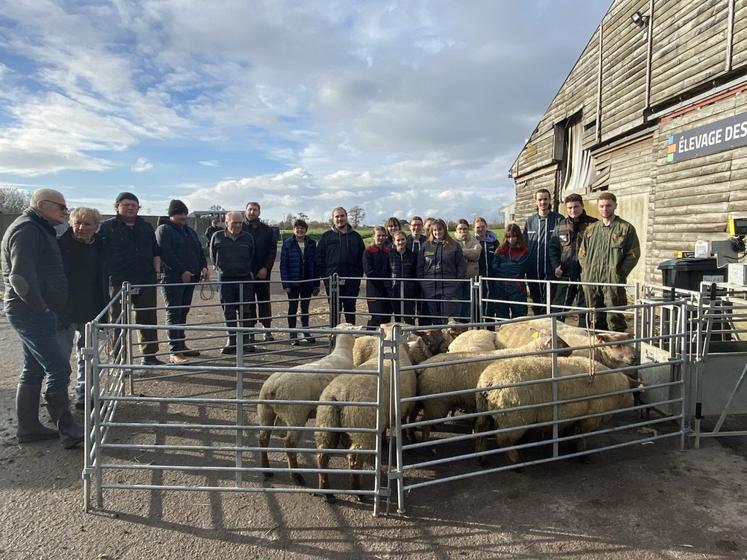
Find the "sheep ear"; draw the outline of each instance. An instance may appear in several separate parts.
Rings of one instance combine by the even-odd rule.
[[[602,334],[596,334],[596,338],[598,342],[607,342],[609,339],[608,335]]]

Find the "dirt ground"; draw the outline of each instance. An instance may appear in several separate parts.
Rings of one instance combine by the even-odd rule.
[[[0,382],[0,559],[102,559],[264,558],[397,558],[425,559],[478,558],[639,558],[644,559],[747,558],[747,437],[704,441],[700,449],[680,450],[676,438],[597,453],[590,465],[567,460],[415,490],[407,496],[407,515],[398,515],[393,503],[390,516],[372,517],[370,504],[362,504],[345,495],[333,506],[318,497],[302,494],[285,494],[130,491],[105,492],[105,509],[82,512],[82,450],[64,451],[56,441],[19,445],[15,441],[14,391],[21,360],[18,340],[3,316],[0,320],[0,346],[3,350]],[[123,415],[142,418],[165,413],[181,419],[180,408],[159,409],[157,404],[123,410]],[[228,389],[210,378],[197,378],[188,384],[190,393],[207,395]],[[161,476],[156,473],[149,475],[151,482],[185,481],[190,475]],[[137,474],[117,474],[125,480],[137,480]],[[140,390],[150,394],[156,388],[145,383]],[[190,413],[211,414],[199,407]],[[216,483],[209,473],[202,482]],[[151,460],[145,452],[138,460]]]

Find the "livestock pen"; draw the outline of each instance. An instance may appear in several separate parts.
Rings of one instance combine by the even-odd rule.
[[[122,312],[108,319],[114,300],[87,329],[86,353],[87,375],[85,466],[83,474],[85,507],[90,510],[95,490],[95,508],[103,507],[104,495],[123,490],[237,492],[353,494],[371,501],[374,514],[381,513],[381,502],[396,500],[398,511],[405,511],[407,494],[419,488],[516,468],[636,446],[667,438],[684,445],[689,423],[691,319],[695,318],[691,301],[666,296],[643,299],[626,307],[634,336],[624,342],[647,360],[618,367],[599,366],[588,360],[589,367],[571,377],[588,385],[606,376],[626,374],[644,383],[605,393],[564,396],[563,385],[569,382],[558,367],[568,352],[595,354],[618,345],[617,341],[605,342],[591,332],[587,344],[564,348],[557,331],[566,328],[559,320],[584,310],[574,309],[549,315],[552,343],[547,348],[524,353],[524,357],[543,355],[550,365],[546,377],[488,387],[486,392],[538,386],[547,387],[549,396],[542,401],[510,408],[458,412],[439,418],[403,418],[403,410],[420,401],[450,394],[402,396],[399,380],[425,368],[401,360],[402,344],[415,334],[440,331],[454,325],[396,326],[389,341],[380,330],[372,333],[379,339],[377,367],[373,370],[343,369],[304,369],[303,365],[327,355],[332,347],[335,293],[329,294],[332,306],[322,297],[317,299],[311,330],[318,344],[290,347],[289,334],[303,330],[272,326],[277,339],[256,344],[251,354],[239,343],[235,357],[218,354],[219,342],[230,330],[239,340],[266,332],[263,328],[226,326],[219,316],[220,303],[212,296],[192,305],[193,319],[184,327],[189,342],[203,354],[185,365],[139,366],[140,345],[133,336],[138,329],[156,329],[164,340],[168,325],[139,325],[132,321],[131,291],[139,288],[125,285],[115,297]],[[369,432],[373,437],[371,448],[354,450],[367,458],[373,469],[351,469],[343,460],[349,449],[317,448],[312,434],[321,430],[313,424],[263,426],[257,419],[257,404],[278,404],[258,398],[262,386],[271,374],[293,368],[293,376],[321,374],[368,376],[376,381],[377,395],[365,401],[320,403],[338,407],[346,405],[376,410],[376,425],[340,429],[326,428],[331,433]],[[508,446],[475,449],[476,442],[518,430],[515,424],[472,433],[473,422],[524,410],[549,411],[550,417],[531,423],[533,434]],[[571,405],[609,398],[617,394],[637,396],[635,404],[568,417],[564,413]],[[285,481],[286,475],[323,475],[332,482],[326,491]],[[464,322],[460,329],[505,329],[537,319],[531,317],[508,321]],[[578,433],[565,429],[571,424],[611,416],[609,423]],[[292,431],[299,435],[297,446],[288,447],[275,438]],[[471,285],[473,310],[482,309],[478,280]],[[312,462],[319,452],[328,453],[333,459],[324,469]],[[498,464],[494,460],[513,452],[522,452],[519,462]],[[347,476],[364,475],[366,481],[359,490],[347,484]],[[521,353],[508,357],[461,360],[465,363],[522,359]],[[269,447],[260,446],[257,435],[264,429],[272,432]],[[301,399],[281,404],[314,407],[321,402]],[[428,426],[432,438],[415,440],[412,434]],[[301,456],[299,463],[280,466],[288,453]],[[569,444],[588,439],[587,448],[569,449]],[[358,338],[364,332],[345,328],[342,332]],[[269,464],[261,464],[262,452],[269,452]],[[450,364],[448,354],[444,363],[457,369],[459,359]],[[477,395],[477,386],[461,393]],[[661,317],[666,316],[666,328],[661,330]],[[658,372],[656,379],[647,374],[650,370]],[[394,381],[387,384],[389,370]]]

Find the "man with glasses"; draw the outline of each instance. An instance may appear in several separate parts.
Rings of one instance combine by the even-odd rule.
[[[67,281],[54,227],[67,221],[68,211],[63,194],[51,189],[39,189],[32,194],[30,205],[10,226],[3,237],[1,260],[5,288],[4,303],[9,323],[19,336],[23,347],[24,364],[19,379],[16,396],[17,438],[19,443],[56,438],[60,435],[62,444],[65,448],[75,447],[83,441],[84,431],[71,415],[68,391],[71,372],[69,355],[65,355],[57,341],[57,314],[63,312],[67,298]],[[50,430],[41,424],[38,416],[42,383],[46,379],[45,397],[48,411],[58,430]]]
[[[104,249],[106,278],[114,294],[120,288],[123,282],[128,282],[132,285],[146,285],[132,290],[132,302],[135,312],[135,322],[144,325],[157,325],[157,305],[156,278],[161,266],[158,247],[153,226],[138,215],[140,207],[138,198],[133,193],[123,192],[116,197],[115,206],[116,216],[101,223],[100,233]],[[147,328],[139,330],[143,365],[165,365],[158,357],[158,333],[156,329]],[[116,320],[121,311],[119,302],[112,305],[112,320]]]

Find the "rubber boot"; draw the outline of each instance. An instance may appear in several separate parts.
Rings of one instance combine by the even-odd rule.
[[[16,398],[16,411],[18,423],[17,434],[17,440],[20,443],[53,439],[59,437],[58,431],[47,428],[41,424],[38,417],[40,401],[41,385],[18,384]]]
[[[61,444],[66,449],[72,449],[84,441],[84,429],[74,419],[70,411],[69,397],[66,391],[52,393],[46,393],[47,409],[52,419],[56,424],[61,437]]]

